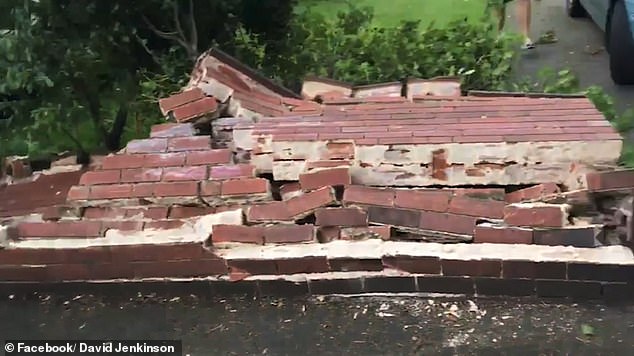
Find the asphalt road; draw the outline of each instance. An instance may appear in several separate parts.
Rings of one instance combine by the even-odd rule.
[[[613,96],[619,109],[634,108],[634,86],[616,86],[610,78],[609,65],[609,56],[603,48],[603,32],[589,19],[570,19],[565,12],[565,0],[533,0],[532,37],[535,42],[540,35],[550,30],[554,30],[558,43],[541,45],[534,50],[523,53],[521,59],[517,74],[521,77],[530,76],[534,77],[542,67],[550,67],[557,69],[563,69],[570,68],[579,78],[582,87],[597,85],[603,87],[607,93]],[[515,10],[510,4],[508,14],[514,16]],[[507,23],[512,26],[516,22],[511,19]]]

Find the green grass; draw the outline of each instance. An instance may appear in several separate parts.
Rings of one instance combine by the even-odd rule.
[[[373,7],[375,16],[374,21],[378,27],[390,27],[398,24],[403,20],[421,20],[421,26],[426,27],[433,21],[436,26],[443,27],[452,21],[467,18],[471,21],[480,21],[484,13],[487,0],[355,0],[355,4],[360,7]],[[296,10],[302,13],[308,6],[328,17],[334,18],[339,11],[347,9],[347,0],[300,0]]]

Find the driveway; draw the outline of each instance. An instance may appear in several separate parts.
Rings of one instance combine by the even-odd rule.
[[[589,19],[570,19],[565,12],[565,0],[533,0],[532,36],[536,41],[545,31],[554,30],[558,39],[557,43],[538,46],[535,50],[523,54],[517,75],[521,77],[536,75],[543,67],[551,67],[557,69],[571,68],[579,78],[582,87],[597,85],[603,87],[607,93],[613,96],[619,109],[634,108],[634,86],[616,86],[611,80],[609,70],[609,56],[603,48],[603,34],[597,26]],[[508,13],[514,15],[515,11],[511,4]],[[513,24],[516,22],[512,20],[507,23]]]

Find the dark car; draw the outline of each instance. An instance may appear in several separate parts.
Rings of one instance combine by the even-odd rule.
[[[581,17],[588,16],[605,32],[605,38],[606,48],[610,56],[610,65],[611,77],[616,84],[634,84],[634,0],[565,0],[568,14],[572,17]]]

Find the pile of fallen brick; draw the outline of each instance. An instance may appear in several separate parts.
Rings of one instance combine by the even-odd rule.
[[[182,92],[160,101],[160,110],[171,123],[154,126],[148,139],[132,140],[123,150],[102,158],[88,169],[77,170],[45,201],[31,201],[18,209],[19,195],[29,190],[46,189],[46,179],[0,186],[0,197],[5,197],[0,235],[0,281],[52,281],[216,277],[247,281],[255,276],[307,274],[320,281],[340,272],[405,273],[415,276],[415,291],[494,294],[490,286],[508,278],[534,291],[533,279],[563,280],[564,286],[586,286],[602,295],[602,281],[611,281],[630,289],[634,256],[630,250],[633,239],[632,198],[634,171],[616,169],[623,140],[587,98],[480,93],[462,96],[456,78],[440,78],[358,86],[317,78],[307,80],[299,97],[216,50],[199,58],[190,82]],[[427,275],[469,279],[464,290],[440,286],[420,287]],[[576,265],[618,268],[618,277],[597,277],[602,273],[575,272]],[[519,261],[531,264],[530,271],[513,272]],[[542,273],[544,265],[559,269],[563,263],[563,273]],[[513,246],[523,246],[520,252],[508,249]],[[552,281],[540,286],[550,291]]]

